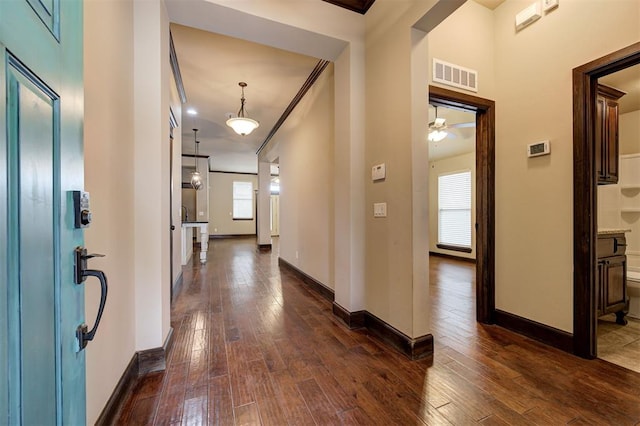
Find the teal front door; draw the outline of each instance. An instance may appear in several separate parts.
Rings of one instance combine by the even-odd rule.
[[[74,249],[83,245],[82,229],[75,229],[71,190],[83,190],[83,161],[82,2],[77,0],[0,0],[0,424],[19,425],[85,425],[85,354],[79,347],[76,330],[84,321],[84,287],[74,283]]]

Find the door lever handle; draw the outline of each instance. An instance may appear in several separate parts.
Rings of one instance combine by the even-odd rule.
[[[95,270],[85,270],[84,273],[85,278],[90,276],[95,277],[100,281],[101,287],[101,295],[100,302],[95,322],[91,330],[88,330],[88,326],[84,323],[79,326],[76,331],[76,335],[78,339],[80,350],[83,350],[87,345],[89,341],[92,341],[98,328],[104,309],[106,303],[108,287],[106,276],[103,271]]]
[[[101,287],[101,294],[100,303],[96,319],[91,331],[85,323],[78,326],[76,334],[79,344],[79,350],[83,350],[89,341],[93,340],[102,316],[106,302],[108,289],[107,278],[103,271],[87,269],[87,260],[96,257],[105,257],[101,254],[87,254],[87,249],[78,246],[75,250],[75,283],[79,285],[83,284],[87,277],[94,277],[99,280]]]
[[[82,284],[85,280],[87,275],[83,274],[88,268],[88,264],[87,260],[92,258],[99,257],[105,257],[105,255],[96,253],[88,254],[86,248],[80,247],[75,248],[75,284]]]

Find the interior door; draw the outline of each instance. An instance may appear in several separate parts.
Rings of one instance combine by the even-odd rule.
[[[74,273],[75,248],[83,244],[83,229],[75,229],[72,190],[81,190],[83,186],[83,156],[82,125],[83,110],[82,53],[82,3],[77,0],[1,0],[0,6],[0,314],[0,423],[15,425],[85,424],[85,358],[75,334],[84,319],[84,286],[75,284]]]

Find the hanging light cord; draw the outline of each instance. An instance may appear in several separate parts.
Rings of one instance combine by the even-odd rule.
[[[195,152],[196,157],[195,160],[195,167],[197,173],[198,171],[198,166],[199,146],[199,142],[197,139],[197,133],[198,129],[192,129],[194,130],[194,134]]]
[[[245,103],[244,89],[247,85],[246,83],[242,82],[239,83],[239,84],[241,88],[241,105],[240,109],[238,113],[238,117],[240,117],[244,118],[245,116],[245,111],[244,107]]]

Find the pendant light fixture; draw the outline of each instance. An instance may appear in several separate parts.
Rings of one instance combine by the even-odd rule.
[[[244,92],[244,88],[247,87],[247,83],[243,82],[239,82],[242,92],[241,99],[241,106],[239,111],[237,117],[233,118],[229,118],[225,123],[230,127],[239,135],[244,136],[248,135],[259,126],[258,122],[248,117],[245,117],[245,111],[244,107],[245,101]]]
[[[202,178],[198,170],[199,148],[198,150],[199,145],[199,141],[197,139],[197,133],[198,129],[193,129],[194,133],[194,137],[195,159],[195,171],[191,173],[191,179],[190,183],[192,187],[196,190],[201,189],[203,184]]]

